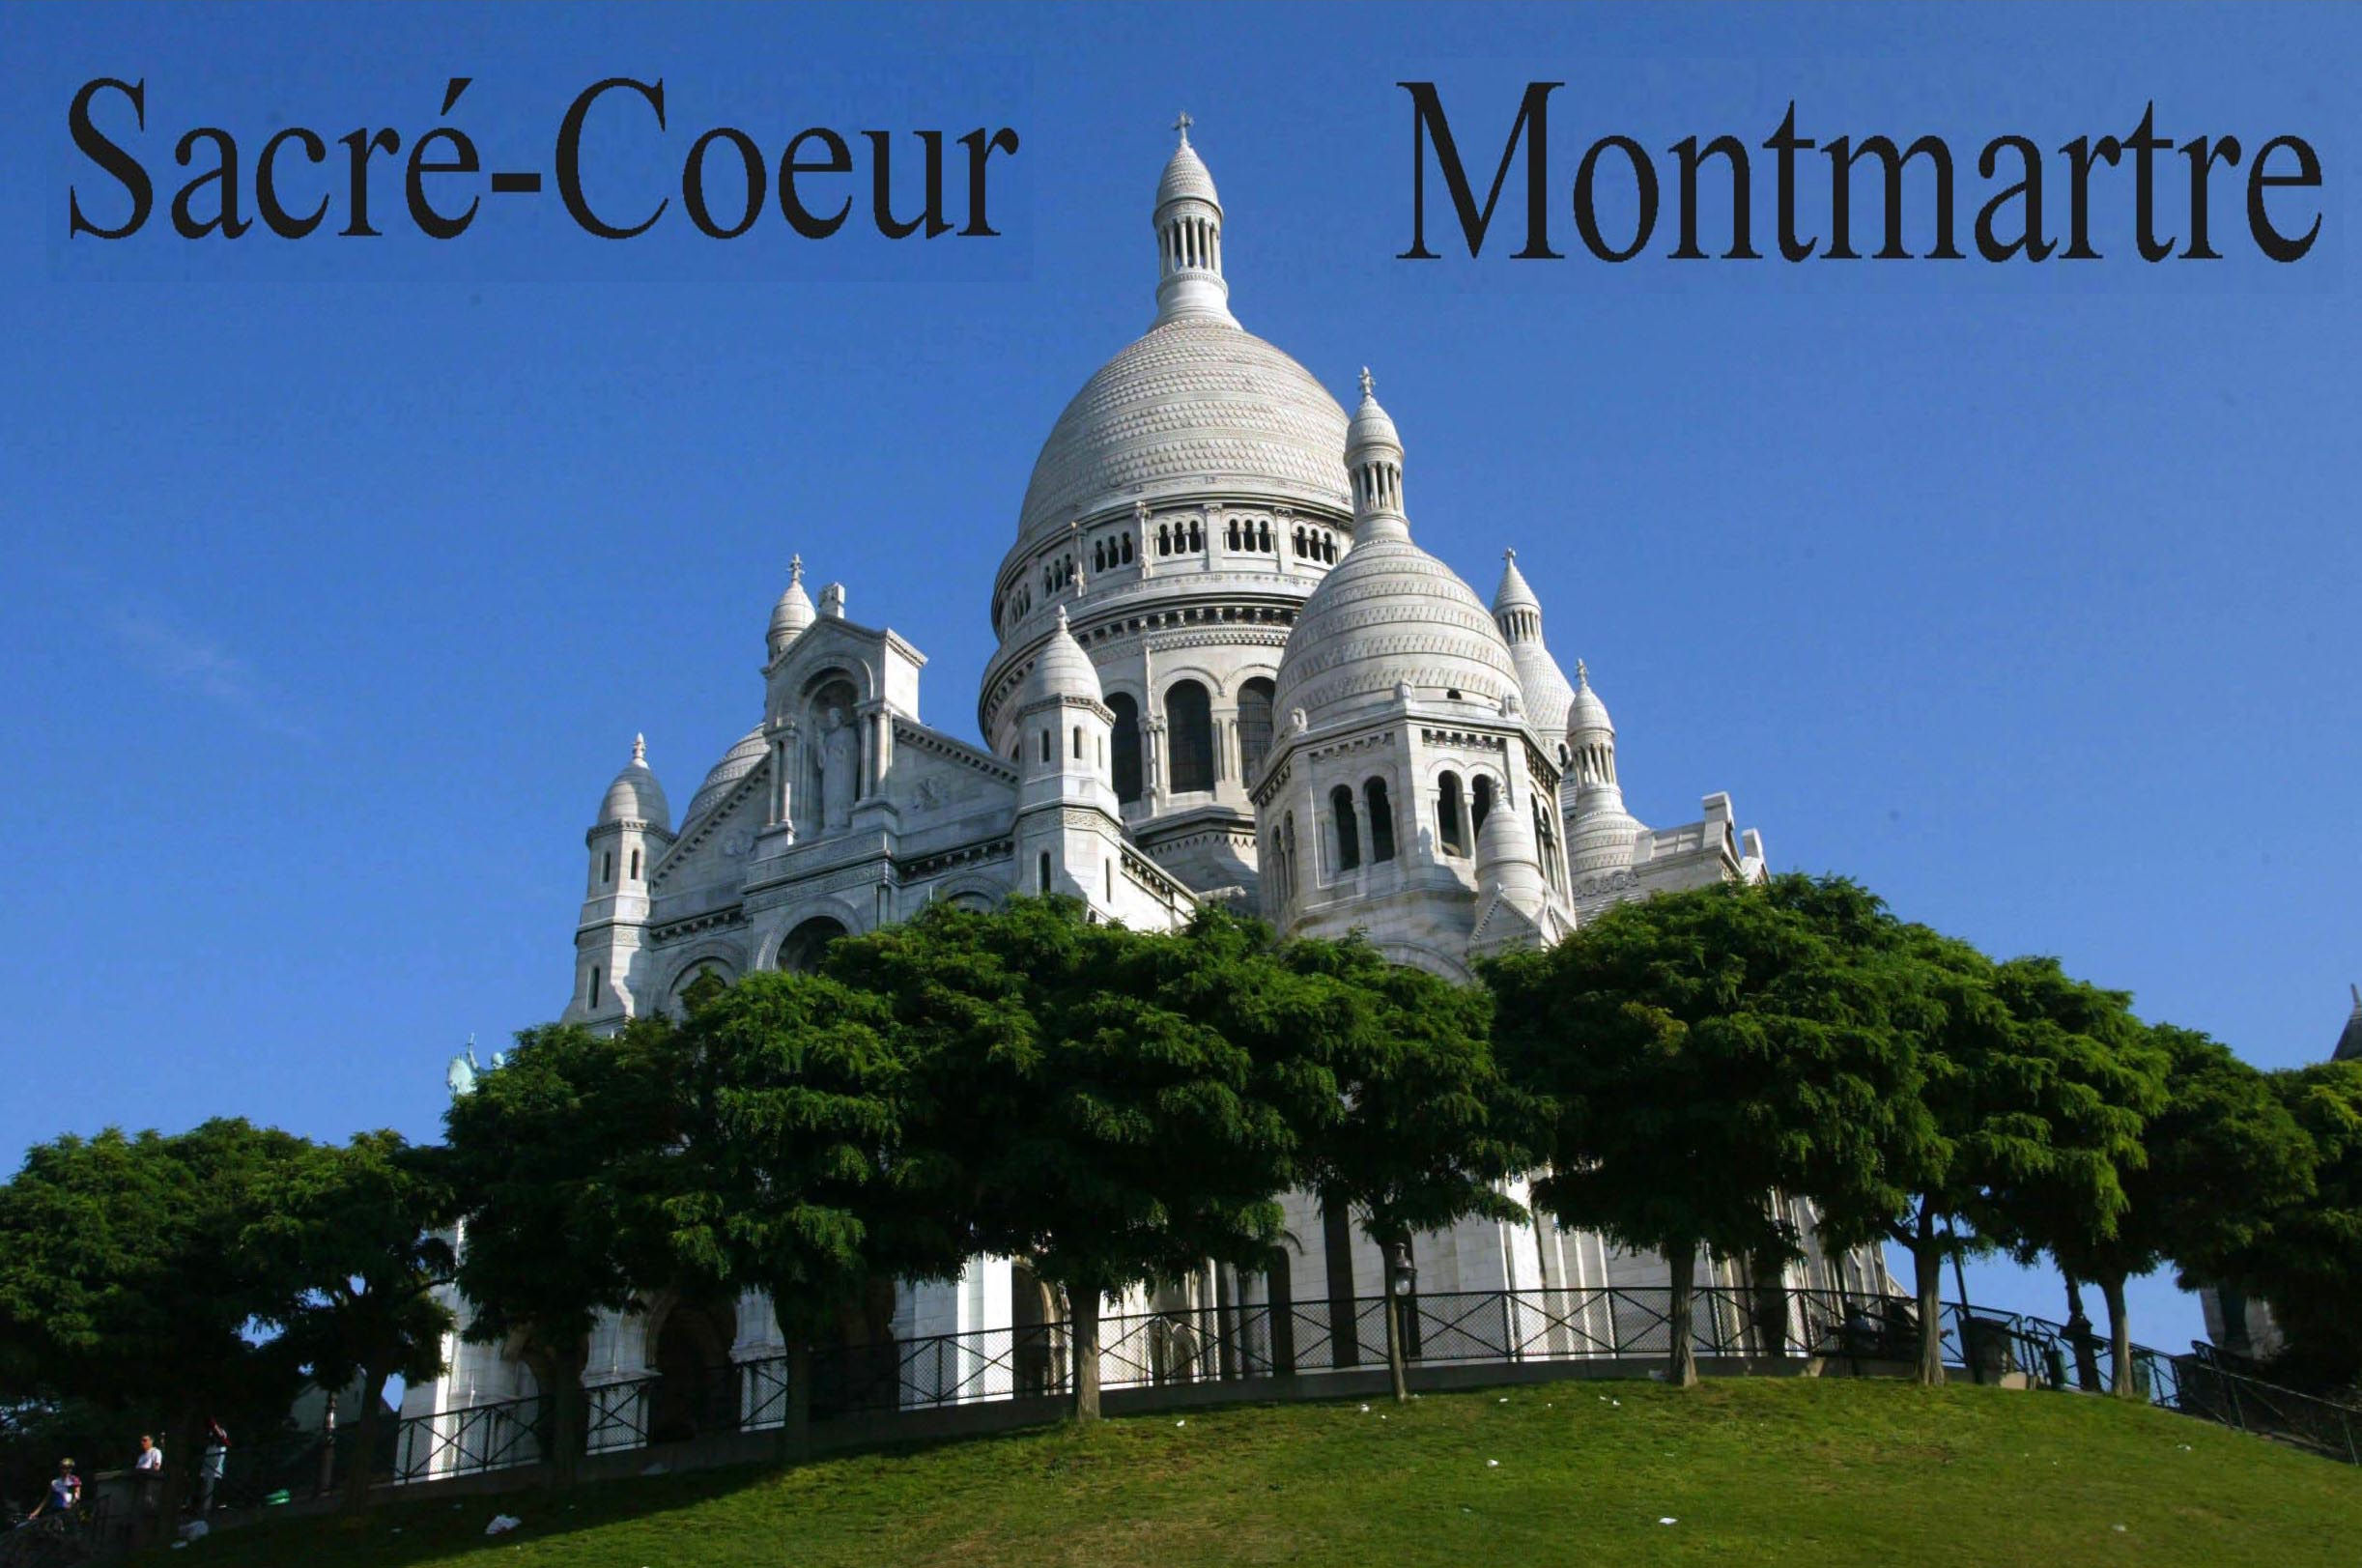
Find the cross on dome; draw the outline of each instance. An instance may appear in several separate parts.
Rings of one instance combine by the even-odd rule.
[[[1579,683],[1587,684],[1587,667],[1584,661],[1579,657],[1578,662],[1577,674]]]
[[[1185,109],[1181,111],[1173,127],[1179,134],[1180,145],[1188,146],[1188,130],[1195,123],[1193,118]]]
[[[644,734],[636,734],[633,746],[633,762],[644,765],[645,757],[645,751]]]
[[[1360,369],[1359,380],[1359,388],[1364,399],[1374,397],[1374,378],[1370,369],[1366,365]]]
[[[799,553],[791,556],[790,566],[791,576],[791,583],[800,583],[802,579],[804,563]]]

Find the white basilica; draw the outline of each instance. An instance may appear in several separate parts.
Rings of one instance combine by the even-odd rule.
[[[989,905],[1010,892],[1059,892],[1134,928],[1170,928],[1201,899],[1238,900],[1292,936],[1365,932],[1389,956],[1463,979],[1486,953],[1559,939],[1608,900],[1763,873],[1762,846],[1717,792],[1690,824],[1650,829],[1624,807],[1613,727],[1580,662],[1571,683],[1545,642],[1543,608],[1510,556],[1490,609],[1456,573],[1414,543],[1403,442],[1363,372],[1352,415],[1302,365],[1238,324],[1223,273],[1224,211],[1185,128],[1155,192],[1156,313],[1149,328],[1082,385],[1043,442],[989,601],[999,643],[978,697],[979,745],[921,720],[921,652],[898,632],[855,621],[840,584],[809,596],[798,561],[768,623],[761,708],[675,816],[640,744],[608,789],[591,829],[567,1019],[598,1027],[673,1006],[696,978],[806,964],[829,938],[902,919],[935,898]],[[1475,1220],[1415,1240],[1420,1293],[1664,1283],[1665,1267],[1543,1221],[1524,1227]],[[1289,1206],[1295,1243],[1264,1276],[1212,1269],[1126,1310],[1379,1296],[1381,1259],[1349,1220],[1300,1196]],[[783,1350],[767,1301],[665,1303],[607,1322],[594,1338],[587,1382],[623,1384],[688,1361],[754,1363]],[[1021,1262],[979,1259],[958,1283],[898,1290],[847,1336],[900,1340],[1062,1318]],[[447,1375],[411,1391],[405,1414],[436,1413],[530,1391],[530,1374],[494,1350],[455,1343]],[[1811,1252],[1790,1283],[1884,1289],[1877,1258]]]

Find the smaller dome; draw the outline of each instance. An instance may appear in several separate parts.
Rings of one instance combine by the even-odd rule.
[[[1634,863],[1637,838],[1650,831],[1627,811],[1619,787],[1612,784],[1587,784],[1579,788],[1575,807],[1568,814],[1568,860],[1571,872],[1578,877],[1629,869]]]
[[[1579,738],[1598,737],[1612,740],[1615,730],[1605,704],[1588,684],[1586,664],[1579,658],[1576,687],[1566,718],[1567,744],[1577,745]]]
[[[802,584],[803,564],[799,554],[791,559],[791,582],[775,606],[768,628],[768,646],[772,658],[777,659],[802,631],[810,627],[816,617],[816,612]]]
[[[707,775],[693,798],[683,819],[684,829],[708,813],[735,785],[763,761],[769,748],[759,724],[736,742]]]
[[[1040,650],[1016,698],[1017,711],[1039,702],[1067,698],[1086,698],[1095,702],[1103,701],[1103,689],[1093,662],[1071,636],[1064,605],[1058,608],[1056,623]]]
[[[1497,586],[1493,608],[1496,616],[1513,610],[1530,610],[1538,614],[1541,609],[1540,601],[1516,564],[1516,550],[1510,549],[1504,552],[1504,571]]]
[[[1374,449],[1388,449],[1399,456],[1403,450],[1400,436],[1391,418],[1375,398],[1373,373],[1364,365],[1359,378],[1361,401],[1348,428],[1346,453],[1349,470],[1358,457]]]
[[[1494,618],[1511,647],[1529,718],[1537,731],[1554,745],[1563,739],[1575,693],[1543,641],[1541,603],[1516,564],[1515,549],[1505,552],[1505,566],[1493,605]]]
[[[644,736],[635,736],[632,759],[615,777],[606,792],[597,818],[598,826],[626,821],[647,823],[661,830],[669,831],[670,819],[669,804],[660,783],[645,760]]]
[[[1182,200],[1198,200],[1220,209],[1219,199],[1209,170],[1187,139],[1186,128],[1187,118],[1184,114],[1180,143],[1166,165],[1160,180],[1155,206],[1160,211],[1170,203]]]

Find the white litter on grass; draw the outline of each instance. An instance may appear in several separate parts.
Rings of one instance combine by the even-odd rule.
[[[1672,1525],[1678,1523],[1675,1517],[1667,1516],[1659,1518],[1658,1523],[1662,1525]]]
[[[1368,1404],[1363,1404],[1358,1407],[1361,1413],[1370,1413],[1371,1408]]]
[[[1175,1423],[1176,1428],[1185,1427],[1185,1419],[1177,1419]]]
[[[1501,1404],[1505,1404],[1509,1403],[1509,1399],[1505,1396],[1501,1396],[1497,1402]]]
[[[1620,1408],[1620,1399],[1611,1399],[1609,1402],[1613,1408]]]
[[[1498,1468],[1499,1462],[1494,1459],[1488,1459],[1487,1464],[1488,1468]]]
[[[2116,1524],[2112,1525],[2113,1532],[2122,1533],[2126,1531],[2126,1525],[2120,1524]]]
[[[518,1517],[502,1514],[497,1514],[488,1525],[484,1532],[488,1537],[507,1532],[521,1526],[522,1521]]]

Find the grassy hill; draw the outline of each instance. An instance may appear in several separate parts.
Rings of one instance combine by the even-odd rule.
[[[616,1483],[559,1497],[544,1493],[384,1508],[360,1521],[280,1521],[198,1543],[178,1559],[243,1568],[485,1563],[597,1568],[962,1564],[974,1568],[1166,1563],[1504,1564],[1729,1562],[1929,1568],[1938,1564],[2351,1564],[2362,1537],[2362,1472],[2188,1418],[2090,1397],[1846,1381],[1719,1381],[1685,1394],[1653,1383],[1581,1383],[1424,1397],[1406,1410],[1355,1403],[1255,1407],[1114,1420],[1094,1431],[1056,1429],[768,1469],[735,1469]],[[522,1517],[522,1529],[488,1541],[481,1531],[498,1508]]]

